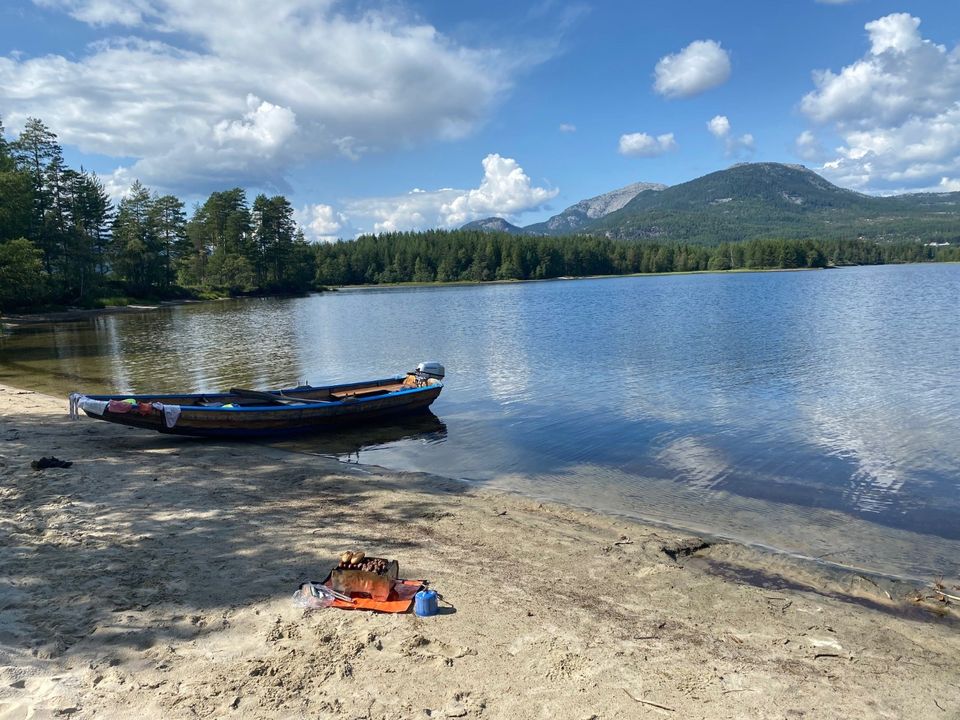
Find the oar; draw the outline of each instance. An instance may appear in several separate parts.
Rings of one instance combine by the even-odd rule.
[[[242,397],[254,399],[265,400],[275,403],[285,405],[312,404],[325,403],[330,402],[325,400],[303,399],[277,395],[273,393],[239,388],[231,388],[229,393]]]

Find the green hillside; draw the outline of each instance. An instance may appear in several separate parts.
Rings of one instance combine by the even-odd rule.
[[[875,197],[840,188],[804,167],[771,163],[741,164],[652,194],[642,192],[621,209],[585,226],[583,231],[615,238],[711,244],[774,237],[796,239],[816,238],[842,240],[861,238],[880,241],[921,240],[927,242],[960,240],[960,193],[928,194]]]

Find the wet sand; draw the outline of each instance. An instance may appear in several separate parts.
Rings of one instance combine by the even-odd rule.
[[[731,543],[703,544],[685,534],[479,489],[434,476],[392,472],[251,444],[202,442],[158,435],[66,415],[66,401],[0,385],[0,718],[92,717],[381,718],[849,718],[960,717],[960,606],[930,590],[815,566]],[[352,548],[399,560],[402,576],[428,578],[444,599],[439,616],[430,618],[325,609],[305,612],[290,601],[299,580],[324,576],[342,550]],[[33,471],[29,462],[50,455],[74,462],[70,468]]]

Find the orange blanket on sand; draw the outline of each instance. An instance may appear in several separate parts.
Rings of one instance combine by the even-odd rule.
[[[425,585],[423,580],[398,579],[394,581],[394,586],[387,600],[380,601],[367,597],[353,597],[354,601],[352,604],[339,600],[335,600],[331,607],[346,609],[361,609],[389,613],[403,613],[409,611],[413,603],[415,594]],[[332,589],[329,576],[323,584]]]

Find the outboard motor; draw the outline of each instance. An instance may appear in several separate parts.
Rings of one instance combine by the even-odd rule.
[[[445,369],[443,365],[436,361],[426,361],[418,364],[416,371],[417,378],[422,378],[427,382],[433,380],[438,382],[443,380],[445,373]]]

